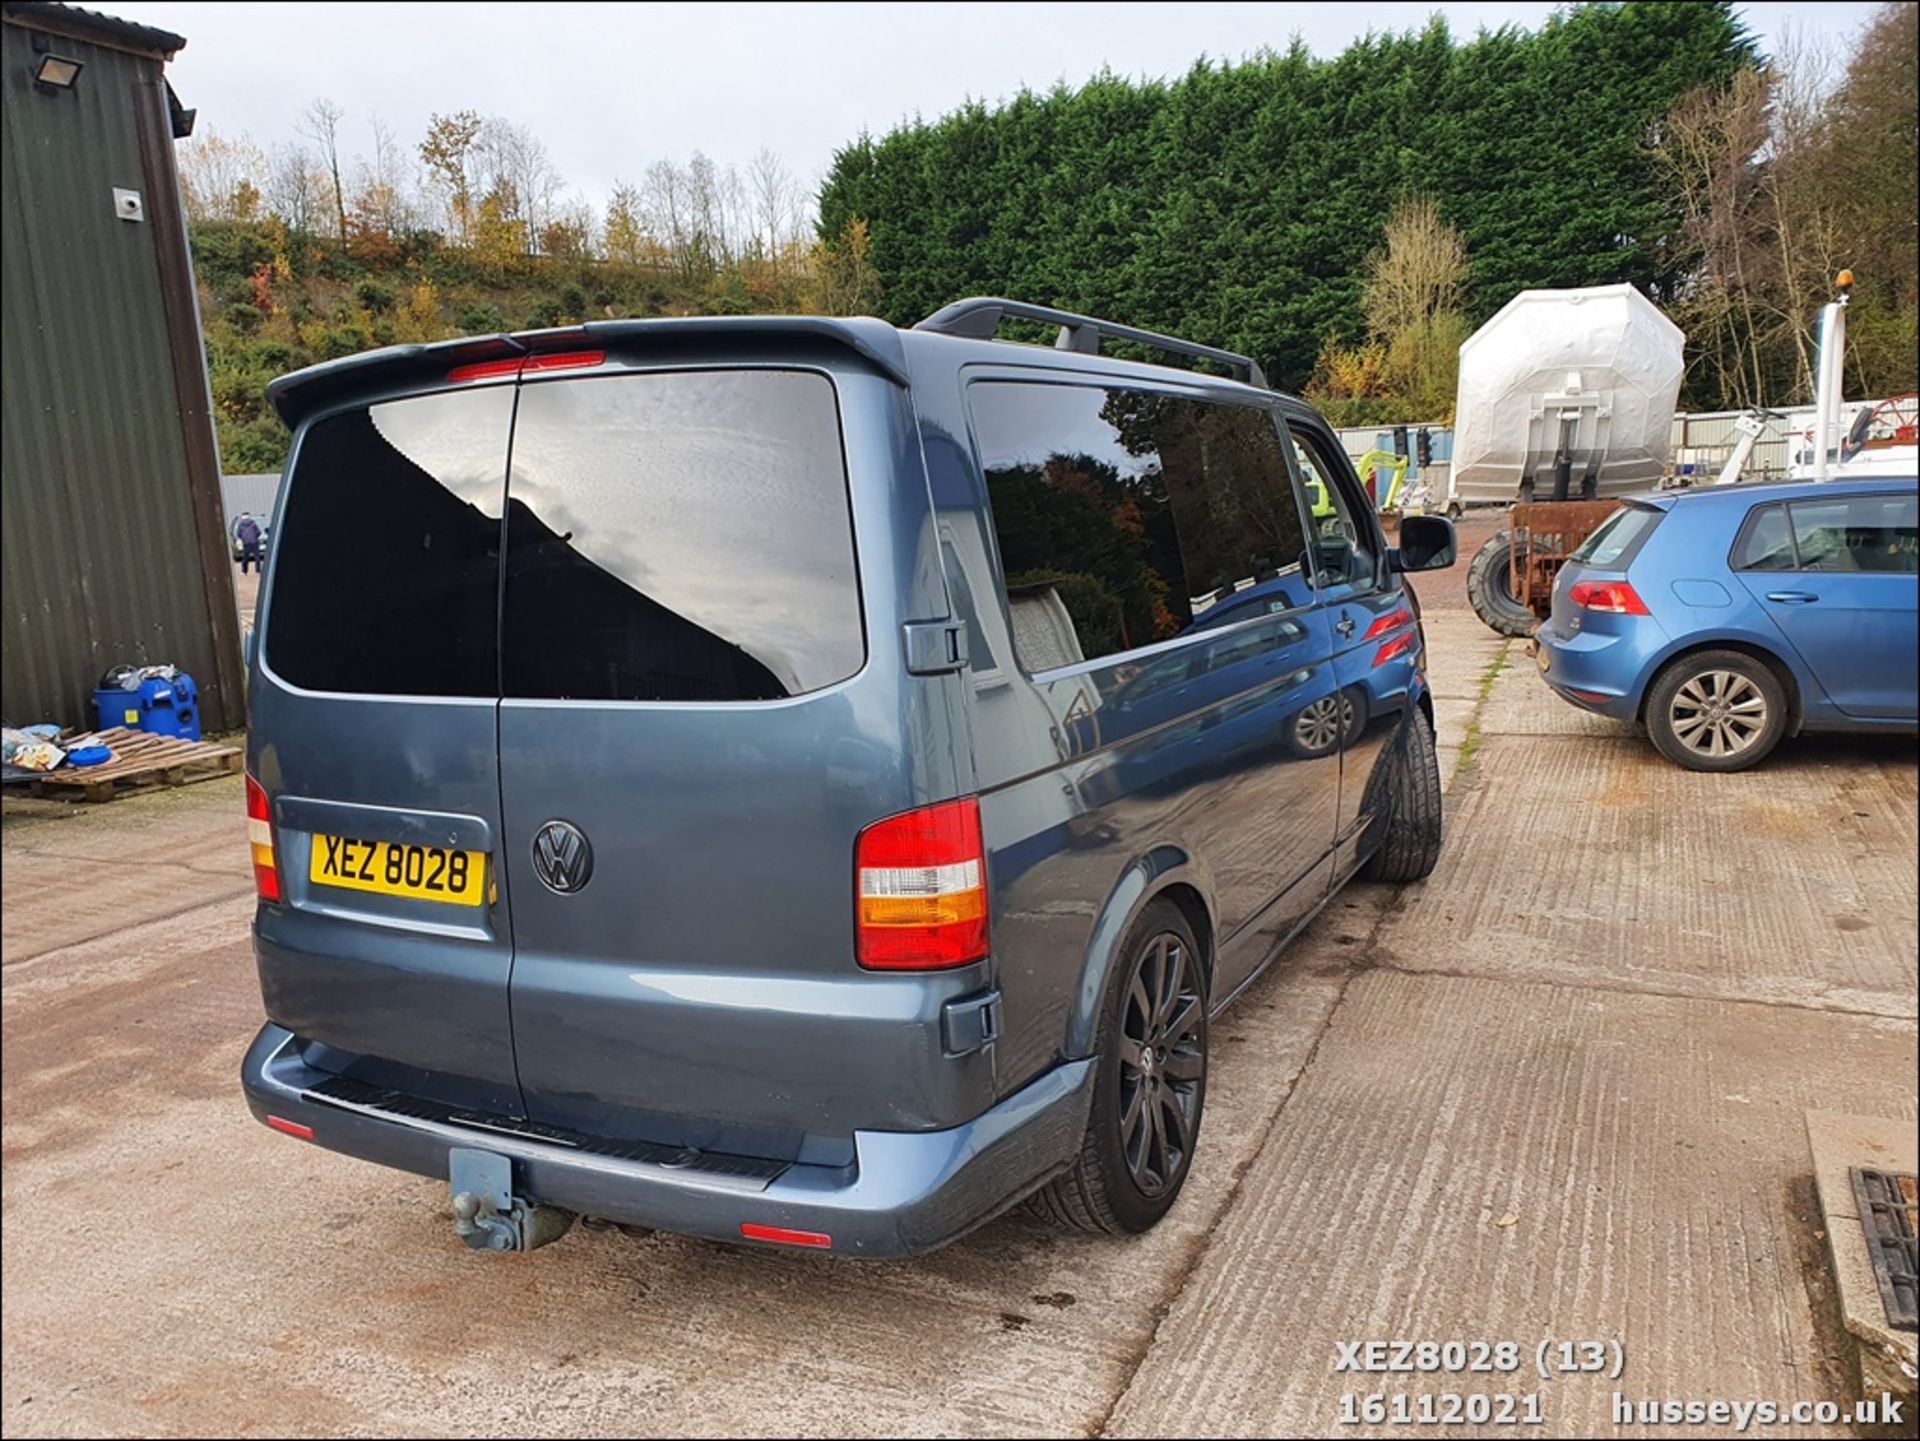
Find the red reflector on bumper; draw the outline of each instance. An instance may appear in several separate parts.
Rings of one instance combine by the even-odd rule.
[[[831,1247],[831,1240],[828,1234],[748,1223],[741,1223],[740,1233],[744,1238],[781,1244],[817,1248]]]
[[[271,1128],[304,1140],[313,1140],[314,1133],[311,1127],[270,1114],[266,1118],[266,1124]]]

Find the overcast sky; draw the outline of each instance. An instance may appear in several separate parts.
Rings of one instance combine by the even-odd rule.
[[[378,113],[411,150],[431,113],[469,108],[525,124],[544,141],[570,189],[599,204],[617,178],[636,179],[650,161],[703,151],[721,164],[744,164],[762,145],[772,148],[811,189],[839,147],[864,127],[877,133],[916,113],[932,119],[971,97],[994,99],[1061,81],[1077,85],[1105,66],[1128,77],[1178,75],[1200,56],[1235,58],[1300,35],[1316,55],[1333,55],[1365,31],[1416,29],[1439,10],[1459,37],[1508,22],[1533,28],[1555,8],[1547,3],[1085,4],[694,4],[122,3],[88,0],[92,8],[182,33],[189,42],[169,70],[175,89],[204,125],[266,145],[293,138],[299,112],[318,94],[344,107],[343,151],[362,154],[370,148],[369,117]],[[1750,3],[1742,11],[1766,48],[1790,25],[1850,41],[1876,4]]]

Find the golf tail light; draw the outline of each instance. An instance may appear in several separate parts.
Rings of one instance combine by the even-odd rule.
[[[856,845],[857,960],[868,969],[928,970],[962,966],[984,958],[988,952],[988,924],[984,851],[977,799],[969,797],[917,809],[873,824],[860,833]]]
[[[1583,581],[1574,583],[1567,594],[1571,604],[1596,612],[1645,616],[1649,614],[1647,607],[1630,584],[1624,581]]]
[[[258,781],[248,773],[245,781],[249,839],[257,894],[260,899],[277,902],[282,899],[277,869],[275,846],[268,799]]]
[[[1410,609],[1401,607],[1375,618],[1362,637],[1362,642],[1372,640],[1402,625],[1411,624],[1414,618]]]
[[[1415,636],[1414,631],[1407,631],[1389,639],[1380,646],[1373,659],[1372,666],[1377,667],[1409,653],[1414,648]]]

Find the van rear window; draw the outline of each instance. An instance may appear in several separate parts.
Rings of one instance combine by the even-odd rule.
[[[379,402],[313,421],[303,436],[291,471],[270,574],[265,625],[266,659],[275,673],[294,685],[322,691],[400,695],[497,696],[496,629],[500,519],[513,388],[502,386]]]
[[[814,372],[767,369],[644,373],[528,382],[521,389],[512,449],[502,634],[502,672],[508,697],[630,701],[744,701],[778,699],[827,687],[856,673],[865,661],[865,642],[836,398],[831,381]]]

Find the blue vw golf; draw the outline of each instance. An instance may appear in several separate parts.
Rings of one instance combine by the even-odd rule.
[[[1915,730],[1920,714],[1916,677],[1920,672],[1920,491],[1911,477],[1824,482],[1757,483],[1650,495],[1626,501],[1579,549],[1556,578],[1551,614],[1529,649],[1550,687],[1573,705],[1608,716],[1641,721],[1660,752],[1690,770],[1735,771],[1758,763],[1786,736],[1805,730]]]

